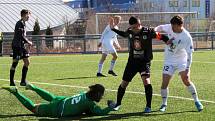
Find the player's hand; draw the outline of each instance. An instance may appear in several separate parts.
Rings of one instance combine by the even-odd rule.
[[[107,100],[107,104],[108,106],[109,107],[113,109],[115,108],[116,104],[115,102],[111,100]]]
[[[169,39],[166,43],[167,45],[172,44],[175,39],[176,38],[173,38]]]
[[[31,46],[34,44],[30,41],[28,41],[28,45]]]
[[[102,45],[101,41],[98,45],[98,47],[101,47]]]

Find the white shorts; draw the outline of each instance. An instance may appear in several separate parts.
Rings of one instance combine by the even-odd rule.
[[[102,48],[102,53],[107,54],[113,53],[117,53],[115,47],[113,46],[109,46],[107,47],[103,45]]]
[[[175,72],[176,71],[181,72],[186,70],[186,64],[164,64],[163,69],[163,74],[167,74],[172,76]]]

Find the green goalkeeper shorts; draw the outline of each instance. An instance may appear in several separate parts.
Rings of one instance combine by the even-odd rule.
[[[43,103],[39,104],[38,108],[35,114],[39,116],[46,116],[57,117],[58,115],[59,105],[65,97],[63,96],[57,96],[56,98],[49,103]]]

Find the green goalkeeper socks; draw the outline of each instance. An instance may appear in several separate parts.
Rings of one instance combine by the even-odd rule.
[[[45,100],[50,102],[57,97],[55,97],[55,96],[47,91],[35,86],[31,84],[31,90],[35,91],[37,94]]]
[[[22,94],[18,92],[16,92],[11,94],[14,94],[17,99],[29,110],[32,112],[34,112],[35,108],[35,106],[33,102]]]

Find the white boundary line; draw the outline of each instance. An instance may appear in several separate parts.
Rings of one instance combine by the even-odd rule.
[[[30,82],[34,84],[46,85],[57,86],[64,87],[77,88],[88,89],[88,87],[79,86],[67,85],[56,84],[50,83],[36,82]],[[168,97],[177,99],[188,100],[192,100],[193,102],[193,99],[192,98],[188,98],[176,96],[170,96]],[[131,91],[126,91],[126,93],[135,94],[144,94],[146,93]],[[212,103],[215,104],[215,101],[201,100],[200,101],[208,103]],[[112,92],[117,92],[117,90],[107,89],[105,90]],[[154,94],[152,95],[161,97],[161,95],[159,94]],[[7,79],[0,79],[2,81],[10,81]],[[19,80],[18,82],[20,82]]]
[[[44,62],[46,63],[41,62],[35,63],[30,63],[34,65],[41,64],[39,65],[53,64],[63,64],[72,63],[70,61],[66,62],[60,62],[62,61],[58,62]],[[209,61],[192,61],[192,63],[197,63],[210,64],[215,64],[215,62]],[[98,61],[91,60],[93,61],[86,60],[88,61],[81,61],[84,62],[93,62],[93,63]],[[156,62],[163,62],[163,60],[152,60],[153,63],[153,61]],[[1,65],[11,65],[11,63],[7,63],[9,64],[0,64]],[[119,62],[121,61],[125,62],[123,61],[127,61],[127,59],[125,60],[118,60]]]

